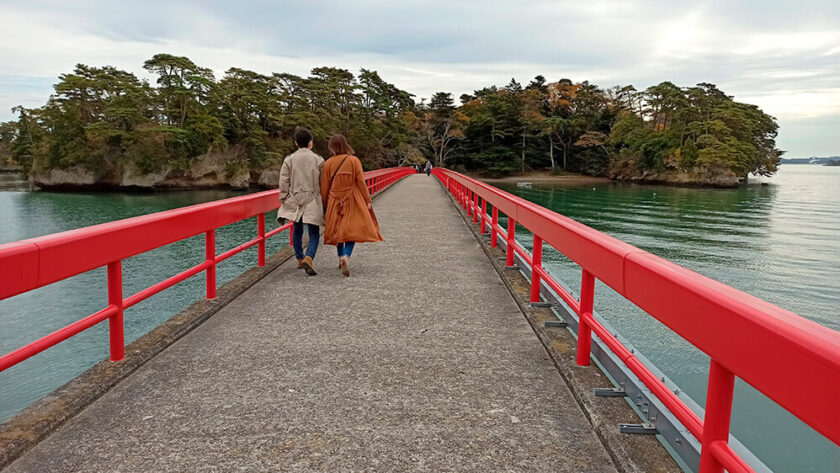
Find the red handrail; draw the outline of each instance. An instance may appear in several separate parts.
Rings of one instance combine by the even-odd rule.
[[[497,238],[505,238],[507,243],[507,264],[512,266],[514,253],[519,253],[532,268],[531,302],[539,302],[540,279],[553,289],[579,316],[578,347],[578,365],[589,365],[591,332],[596,334],[706,448],[701,451],[700,473],[753,470],[727,445],[735,375],[745,381],[835,443],[840,445],[840,411],[837,394],[840,384],[840,333],[637,248],[531,202],[454,171],[438,168],[432,171],[470,216],[481,211],[481,229],[485,232],[487,203],[492,205],[491,246],[496,246]],[[629,350],[593,317],[594,279],[600,280],[709,356],[711,361],[705,416],[703,421],[689,408]],[[580,266],[583,274],[580,299],[576,300],[542,268],[542,245],[544,241]],[[534,234],[534,253],[530,256],[515,240],[515,224],[522,225]],[[508,229],[497,224],[499,211],[508,216]]]
[[[128,308],[202,271],[206,273],[206,298],[216,298],[216,264],[252,246],[258,245],[258,266],[265,266],[265,240],[289,228],[291,237],[292,222],[265,233],[265,213],[279,208],[277,189],[121,220],[16,242],[0,245],[0,300],[47,285],[102,266],[107,266],[108,304],[106,308],[0,357],[0,372],[107,319],[110,327],[110,360],[117,361],[124,359],[123,311]],[[123,297],[121,261],[127,258],[201,233],[205,234],[205,259],[202,263],[127,297]],[[258,217],[258,236],[217,256],[215,252],[215,229],[254,216]],[[399,179],[415,172],[413,168],[399,167],[365,172],[365,182],[372,196]]]

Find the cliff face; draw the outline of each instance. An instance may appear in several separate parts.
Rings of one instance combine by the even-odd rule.
[[[279,165],[262,170],[252,171],[247,170],[231,171],[228,165],[231,153],[208,153],[193,160],[188,170],[184,171],[167,168],[151,173],[143,173],[131,164],[125,165],[115,162],[107,162],[101,171],[91,171],[79,166],[67,168],[33,168],[30,174],[30,181],[41,188],[52,190],[103,189],[193,189],[216,188],[246,189],[252,184],[267,188],[277,187],[279,178]]]
[[[609,178],[613,180],[624,181],[681,185],[692,186],[719,187],[737,187],[741,181],[737,175],[728,169],[718,169],[689,172],[669,168],[659,171],[642,170],[638,168],[633,160],[619,160],[612,162],[607,172]]]

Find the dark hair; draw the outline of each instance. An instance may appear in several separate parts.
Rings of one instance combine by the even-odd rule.
[[[329,143],[329,148],[330,152],[334,155],[345,154],[353,154],[354,152],[353,148],[349,144],[345,136],[341,134],[335,134],[330,138]]]
[[[308,147],[309,143],[313,141],[313,136],[311,132],[307,129],[303,127],[298,127],[295,131],[294,136],[294,140],[296,145],[300,148],[304,148]]]

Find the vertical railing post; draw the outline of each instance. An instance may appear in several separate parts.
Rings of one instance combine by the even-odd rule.
[[[513,266],[514,262],[514,255],[515,233],[515,228],[516,224],[514,219],[512,217],[508,217],[507,235],[506,260],[506,266]]]
[[[473,194],[472,190],[467,189],[467,197],[465,201],[465,207],[467,211],[467,216],[471,216],[472,214],[472,208]]]
[[[540,295],[541,282],[539,270],[542,268],[542,258],[543,242],[542,238],[535,234],[533,236],[532,263],[531,268],[531,293],[530,302],[533,303],[540,302]]]
[[[482,198],[481,203],[482,201],[481,208],[481,216],[480,221],[481,233],[483,234],[487,233],[486,226],[486,214],[487,208],[486,210],[487,204],[486,199]]]
[[[294,238],[293,236],[295,223],[294,222],[290,222],[289,227],[289,246],[293,246],[293,242]]]
[[[492,209],[491,232],[491,247],[497,247],[497,236],[498,214],[498,208],[494,205]]]
[[[594,308],[594,276],[588,271],[582,268],[582,276],[580,296],[580,307],[577,352],[577,364],[581,366],[588,366],[590,363],[591,339],[591,321],[593,317],[592,313]]]
[[[715,457],[711,448],[712,443],[720,441],[728,442],[735,379],[734,374],[712,358],[710,366],[704,421],[702,435],[702,443],[699,473],[724,473],[724,468]]]
[[[215,243],[215,229],[205,232],[205,255],[208,266],[206,270],[206,299],[216,299],[216,282]]]
[[[124,329],[123,306],[123,290],[121,261],[119,260],[108,264],[107,269],[108,293],[108,304],[116,307],[116,311],[109,319],[110,357],[110,361],[119,361],[124,359]]]
[[[265,267],[266,255],[266,250],[265,213],[260,213],[258,216],[258,235],[260,239],[258,245],[258,267]]]
[[[478,221],[478,214],[479,208],[478,204],[479,198],[477,192],[473,192],[473,223],[477,223]]]

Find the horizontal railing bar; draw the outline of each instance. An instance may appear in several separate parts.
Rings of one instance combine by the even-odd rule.
[[[129,308],[146,299],[207,269],[207,267],[211,266],[211,262],[205,261],[198,265],[175,275],[167,279],[145,289],[140,291],[133,295],[123,300],[123,305],[125,309]]]
[[[737,455],[727,443],[723,441],[714,441],[709,447],[713,455],[724,467],[728,473],[754,473],[753,468]]]
[[[653,375],[649,369],[634,356],[613,334],[608,332],[595,318],[588,314],[587,320],[593,331],[604,343],[635,374],[680,421],[698,440],[702,437],[703,421],[676,396],[661,380]]]
[[[272,230],[267,232],[266,235],[266,239],[267,239],[280,233],[292,227],[292,223],[288,223],[284,225]]]
[[[107,319],[117,313],[118,309],[115,305],[111,305],[99,311],[62,328],[5,355],[0,358],[0,372],[23,361],[28,358],[41,352]]]
[[[536,271],[544,282],[559,295],[562,300],[573,309],[576,314],[580,315],[580,302],[576,299],[564,288],[542,267],[537,267]]]
[[[239,245],[215,257],[215,263],[219,263],[249,248],[254,246],[260,242],[261,238],[258,237],[245,243]]]

